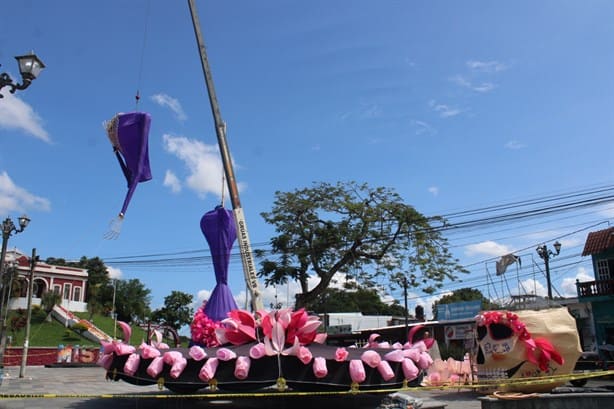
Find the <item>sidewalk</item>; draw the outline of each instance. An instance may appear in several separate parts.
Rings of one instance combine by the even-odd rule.
[[[137,408],[142,409],[165,408],[211,408],[212,406],[224,408],[270,408],[291,409],[312,408],[321,405],[322,409],[347,407],[373,409],[386,395],[377,395],[371,398],[359,397],[305,397],[282,399],[276,398],[204,399],[200,398],[180,397],[165,389],[159,390],[158,385],[140,386],[132,385],[122,381],[106,381],[104,368],[95,367],[48,368],[32,366],[27,367],[24,378],[19,378],[19,367],[5,367],[0,392],[3,396],[14,395],[22,395],[26,397],[0,399],[0,408],[13,409],[73,408],[78,409],[120,409]],[[412,391],[406,393],[424,401],[424,407],[440,407],[444,404],[446,409],[480,409],[481,405],[477,398],[479,395],[472,392],[442,391]]]

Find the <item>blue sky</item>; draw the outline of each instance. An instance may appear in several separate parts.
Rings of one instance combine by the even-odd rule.
[[[220,105],[253,248],[265,248],[273,233],[258,214],[271,209],[275,192],[307,187],[315,181],[355,181],[394,188],[409,203],[428,216],[613,186],[614,76],[614,3],[607,1],[526,1],[504,2],[470,1],[315,1],[197,1],[198,10]],[[210,262],[190,263],[185,257],[208,255],[208,248],[199,228],[200,217],[219,203],[223,184],[220,158],[187,1],[148,0],[89,2],[75,1],[12,1],[0,18],[0,71],[19,77],[14,57],[33,50],[48,66],[30,88],[0,100],[0,217],[28,214],[33,221],[24,233],[11,237],[8,248],[68,259],[98,256],[108,261],[114,274],[122,278],[138,278],[151,290],[155,309],[172,290],[181,290],[203,299],[215,284]],[[521,281],[528,292],[546,293],[543,264],[534,251],[537,244],[563,242],[562,254],[552,260],[554,292],[573,296],[575,279],[593,277],[588,257],[579,257],[588,232],[607,227],[614,217],[612,202],[563,213],[448,232],[451,250],[472,273],[446,289],[472,286],[494,296],[506,287],[515,294]],[[127,188],[102,125],[118,112],[128,112],[137,108],[153,116],[149,144],[153,180],[138,186],[118,240],[103,240],[109,222],[120,209]],[[494,275],[494,260],[512,251],[522,257],[522,277],[495,278],[495,286],[486,286],[488,274]],[[230,285],[237,298],[245,294],[239,256],[230,263]],[[117,263],[134,257],[162,254],[175,261],[138,264]],[[285,303],[295,288],[266,289],[265,306],[275,298]],[[429,306],[434,298],[411,293],[409,303]],[[402,300],[399,290],[388,295]],[[142,97],[136,108],[137,89]]]

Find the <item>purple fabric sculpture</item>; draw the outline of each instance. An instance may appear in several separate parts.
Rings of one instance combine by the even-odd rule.
[[[232,211],[224,209],[221,205],[206,213],[202,218],[200,223],[201,229],[209,245],[213,261],[216,280],[216,285],[211,295],[204,308],[205,314],[211,319],[215,321],[220,321],[228,317],[228,312],[237,309],[236,303],[228,285],[228,269],[231,249],[236,238],[236,228]]]
[[[108,238],[115,238],[119,233],[121,226],[121,222],[124,217],[131,199],[138,183],[147,181],[152,179],[149,161],[148,148],[148,141],[151,119],[149,113],[137,112],[118,114],[105,124],[108,136],[127,182],[128,190],[122,207],[117,219],[112,223],[111,230],[112,231]]]

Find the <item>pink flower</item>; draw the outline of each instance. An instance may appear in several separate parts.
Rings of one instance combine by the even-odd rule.
[[[134,353],[137,349],[133,346],[119,342],[119,343],[114,342],[115,349],[115,353],[118,355],[128,355]]]
[[[204,313],[204,306],[197,310],[190,327],[192,340],[197,343],[210,347],[215,347],[220,345],[220,344],[215,331],[220,325],[219,323],[212,320]]]
[[[189,349],[189,356],[195,360],[200,361],[206,358],[207,354],[202,347],[195,345]]]
[[[422,352],[418,361],[418,366],[422,369],[427,369],[433,362],[433,360],[431,356],[426,352]]]
[[[372,368],[376,368],[379,364],[381,361],[381,356],[376,351],[370,350],[366,350],[361,356],[361,360],[365,363]]]
[[[161,355],[160,351],[156,348],[150,345],[143,342],[139,347],[140,351],[141,349],[141,354],[142,358],[147,359],[154,358]]]
[[[124,372],[129,375],[131,375],[131,376],[135,374],[139,366],[140,361],[140,357],[137,353],[132,353],[128,358],[125,363],[124,368]]]
[[[149,365],[146,371],[152,378],[156,378],[162,371],[164,363],[163,359],[161,356],[154,358],[150,364]]]
[[[432,385],[438,385],[442,384],[442,379],[441,374],[437,372],[432,372],[434,373],[430,373],[427,377],[428,383]]]
[[[220,348],[219,350],[218,348],[216,355],[219,360],[224,361],[228,361],[232,359],[235,359],[237,355],[236,354],[235,352],[227,348]]]
[[[335,361],[340,362],[342,362],[346,360],[349,355],[349,353],[345,348],[341,347],[340,347],[336,349],[335,356]]]
[[[255,359],[259,359],[266,355],[265,351],[265,347],[263,343],[258,343],[250,348],[249,354],[250,358]]]
[[[305,345],[314,342],[317,334],[317,330],[321,324],[318,316],[309,316],[303,308],[301,308],[293,313],[288,329],[287,343],[291,344],[294,343],[294,337],[298,337],[300,344]]]
[[[273,311],[263,317],[262,322],[262,328],[265,336],[264,339],[265,351],[268,356],[279,355],[297,355],[300,344],[299,337],[295,336],[292,346],[288,348],[284,348],[286,343],[286,330],[290,324],[292,318],[290,309],[280,309],[282,310]]]
[[[236,361],[235,366],[234,374],[236,378],[242,380],[247,378],[249,373],[251,362],[249,357],[239,356]]]
[[[313,369],[314,375],[318,378],[323,378],[327,376],[328,372],[325,358],[321,357],[316,357],[315,359],[314,357]]]
[[[402,363],[402,368],[405,378],[409,381],[413,380],[417,378],[420,371],[413,361],[410,359],[404,359]]]
[[[353,359],[350,361],[349,368],[350,376],[353,382],[362,383],[366,379],[366,375],[364,366],[362,361],[358,359]]]
[[[403,350],[403,354],[405,357],[410,359],[415,362],[418,362],[420,358],[420,352],[418,349],[414,348],[410,348],[410,349]]]
[[[219,362],[218,358],[209,358],[202,367],[200,371],[198,376],[203,382],[207,382],[215,377],[215,375]]]
[[[114,355],[112,353],[110,354],[102,354],[99,359],[98,364],[100,366],[107,370],[109,370],[111,366],[114,359]]]
[[[256,334],[255,332],[256,322],[253,315],[249,312],[245,310],[233,310],[228,313],[229,317],[221,322],[222,326],[215,330],[219,340],[224,339],[234,345],[241,345],[256,340]]]
[[[171,378],[178,378],[187,365],[187,360],[183,356],[181,352],[177,351],[169,351],[164,353],[162,357],[163,362],[168,365],[171,365],[170,374]]]
[[[307,365],[312,359],[312,354],[310,350],[306,347],[301,345],[298,349],[297,357],[303,364]]]
[[[168,365],[171,365],[179,359],[183,357],[182,353],[178,351],[168,351],[163,354],[162,359],[163,357],[163,362]]]
[[[175,379],[179,378],[179,377],[187,365],[187,360],[182,355],[180,359],[179,357],[175,362],[174,361],[169,372],[170,376]]]
[[[391,379],[396,375],[390,366],[390,365],[387,361],[383,360],[378,364],[377,368],[380,374],[385,381],[387,381]]]
[[[404,359],[404,355],[402,350],[398,349],[392,350],[394,351],[389,352],[384,355],[384,359],[391,362],[400,362]]]

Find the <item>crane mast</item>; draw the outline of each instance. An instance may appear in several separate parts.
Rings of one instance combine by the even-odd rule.
[[[237,230],[237,236],[246,284],[251,296],[251,305],[254,312],[264,309],[260,294],[253,255],[245,218],[241,204],[226,137],[226,127],[221,115],[214,87],[211,71],[201,30],[195,0],[188,0],[191,15],[207,89],[215,126],[216,133],[231,202]]]

